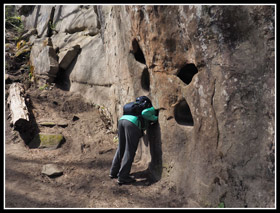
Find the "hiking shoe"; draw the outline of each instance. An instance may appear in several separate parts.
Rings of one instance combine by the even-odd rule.
[[[119,177],[116,175],[109,174],[111,175],[108,176],[112,179],[115,179]]]
[[[124,184],[128,184],[132,183],[136,181],[135,179],[129,176],[130,177],[124,178],[118,178],[118,184],[120,185]]]

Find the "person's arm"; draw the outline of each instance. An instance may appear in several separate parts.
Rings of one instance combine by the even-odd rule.
[[[142,117],[147,120],[152,121],[156,121],[158,120],[158,116],[156,116],[156,109],[155,111],[154,107],[150,107],[152,108],[148,108],[142,111]]]

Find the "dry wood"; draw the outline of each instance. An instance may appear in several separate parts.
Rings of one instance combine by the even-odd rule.
[[[19,128],[28,123],[29,121],[29,115],[27,107],[25,103],[24,92],[25,92],[24,89],[23,85],[20,83],[14,83],[10,86],[9,93],[8,102],[10,110],[12,121],[12,123],[15,128]]]

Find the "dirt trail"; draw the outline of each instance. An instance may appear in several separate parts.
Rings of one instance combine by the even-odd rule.
[[[174,188],[162,179],[157,182],[152,181],[146,167],[139,162],[132,165],[132,174],[136,177],[137,181],[130,185],[118,185],[116,179],[112,180],[108,177],[112,160],[117,147],[116,133],[111,131],[110,121],[102,114],[100,108],[85,102],[81,96],[59,89],[59,85],[42,90],[34,87],[34,83],[29,80],[28,57],[14,57],[16,50],[14,38],[17,32],[6,31],[6,50],[5,54],[6,66],[5,74],[9,74],[9,78],[5,80],[5,159],[4,182],[5,186],[4,197],[4,208],[155,208],[182,207],[187,204],[176,194]],[[14,82],[22,82],[26,89],[26,102],[30,115],[31,125],[28,130],[20,133],[14,130],[10,125],[9,109],[7,105],[7,100],[9,85]],[[54,150],[38,149],[31,149],[26,145],[38,132],[45,133],[58,133],[64,135],[65,141],[60,148]],[[55,178],[51,178],[41,173],[43,166],[50,163],[60,166],[64,174]],[[41,126],[42,122],[54,122],[62,125]]]
[[[119,186],[116,181],[109,178],[109,172],[114,153],[117,147],[116,134],[112,132],[106,121],[98,109],[93,105],[83,102],[81,97],[70,92],[63,91],[55,87],[50,90],[41,90],[33,88],[27,89],[27,98],[29,102],[28,106],[31,110],[33,132],[61,133],[65,136],[65,141],[60,148],[55,150],[35,149],[29,149],[18,132],[13,130],[9,124],[8,109],[6,105],[5,115],[6,119],[5,128],[5,207],[8,208],[151,208],[182,207],[182,204],[171,188],[161,180],[157,182],[152,181],[145,167],[135,162],[132,167],[132,174],[136,176],[137,181],[131,185],[125,185]],[[50,163],[58,165],[63,168],[63,175],[55,178],[51,178],[41,173],[43,165]],[[59,126],[48,127],[39,125],[42,120],[61,120],[65,123],[63,127]]]

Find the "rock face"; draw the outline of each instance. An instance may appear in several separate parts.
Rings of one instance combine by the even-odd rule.
[[[54,82],[55,79],[59,70],[58,58],[52,44],[51,40],[49,38],[45,39],[40,39],[36,41],[35,42],[32,48],[30,56],[31,65],[34,67],[34,71],[35,75],[40,81],[40,86],[41,86],[45,84]]]
[[[133,101],[137,96],[146,95],[150,97],[155,108],[159,109],[159,124],[147,131],[149,143],[141,143],[140,154],[149,151],[151,156],[141,155],[141,161],[148,164],[156,179],[162,179],[173,185],[177,193],[185,195],[187,207],[217,207],[221,202],[227,207],[275,207],[275,56],[275,5],[242,5],[238,6],[200,5],[155,6],[151,5],[80,5],[40,6],[20,6],[26,28],[30,29],[35,28],[39,36],[34,42],[31,55],[39,56],[31,59],[36,75],[47,76],[52,81],[63,82],[64,89],[81,93],[88,101],[104,106],[108,109],[115,131],[117,127],[117,121],[122,113],[122,107],[126,102]],[[52,41],[44,46],[44,41],[47,37]]]

